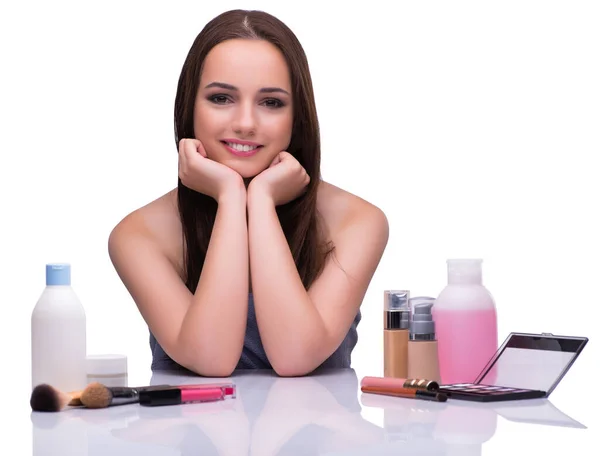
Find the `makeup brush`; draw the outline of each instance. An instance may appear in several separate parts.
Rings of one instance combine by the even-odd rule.
[[[446,402],[448,398],[447,394],[433,391],[426,391],[404,388],[384,388],[372,386],[373,387],[366,386],[362,386],[360,390],[364,393],[368,393],[407,398],[414,398],[438,402]]]
[[[168,387],[168,385],[157,385],[142,387],[109,387],[97,382],[92,382],[81,392],[81,401],[84,406],[88,408],[105,408],[111,406],[135,403],[139,403],[139,392],[155,389],[162,389]]]
[[[81,398],[82,391],[78,391],[67,393],[59,390],[48,384],[38,384],[32,391],[30,401],[30,405],[33,411],[52,412],[58,412],[68,406],[78,406],[82,405]]]

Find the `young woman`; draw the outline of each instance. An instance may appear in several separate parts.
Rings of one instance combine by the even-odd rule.
[[[179,156],[179,176],[177,188],[125,217],[112,231],[109,240],[110,258],[149,328],[154,370],[180,366],[203,376],[228,376],[236,369],[272,369],[281,376],[304,376],[319,367],[350,367],[351,352],[356,343],[361,302],[388,242],[388,222],[381,210],[360,198],[321,180],[319,129],[309,68],[303,49],[292,31],[277,18],[263,12],[232,10],[211,20],[196,38],[183,65],[175,101],[175,133]]]

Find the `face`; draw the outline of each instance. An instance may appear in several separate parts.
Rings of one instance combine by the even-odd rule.
[[[209,52],[204,63],[194,109],[194,127],[195,137],[202,142],[209,158],[230,167],[246,178],[255,176],[268,167],[277,154],[286,150],[289,145],[292,133],[293,115],[291,83],[287,64],[281,52],[269,42],[262,40],[233,39],[220,43]]]

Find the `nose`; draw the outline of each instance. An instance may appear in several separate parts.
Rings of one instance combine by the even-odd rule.
[[[256,115],[253,104],[250,102],[240,103],[238,105],[234,115],[232,127],[235,133],[241,136],[252,136],[255,134],[257,123]]]

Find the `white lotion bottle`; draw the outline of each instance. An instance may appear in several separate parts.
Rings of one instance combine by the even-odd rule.
[[[69,264],[46,264],[46,286],[33,310],[31,318],[31,349],[32,363],[31,367],[32,383],[32,388],[44,382],[64,392],[81,391],[87,384],[86,359],[86,318],[85,311],[78,297],[71,286],[71,268]]]

